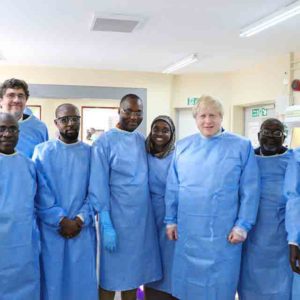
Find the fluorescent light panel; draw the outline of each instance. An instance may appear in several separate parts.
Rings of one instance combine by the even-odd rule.
[[[164,73],[171,73],[177,70],[185,67],[193,63],[198,61],[199,60],[197,56],[197,54],[193,54],[181,60],[176,63],[171,65],[161,72]]]
[[[275,25],[288,19],[299,14],[300,12],[300,1],[297,1],[289,5],[262,19],[244,28],[240,31],[240,37],[249,37]]]

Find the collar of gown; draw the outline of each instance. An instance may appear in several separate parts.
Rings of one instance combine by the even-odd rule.
[[[11,157],[17,155],[17,154],[16,150],[14,153],[10,154],[0,153],[0,156]]]
[[[58,138],[57,137],[57,141],[63,145],[63,146],[68,147],[74,147],[79,144],[82,142],[79,140],[78,141],[74,143],[70,143],[70,144],[64,142]]]
[[[130,135],[135,133],[135,130],[131,132],[121,129],[117,127],[111,129],[125,134]]]
[[[33,117],[33,115],[29,115],[26,119],[23,119],[23,115],[18,121],[18,123],[24,123],[32,119]]]
[[[202,139],[203,138],[205,140],[211,140],[222,135],[225,131],[223,128],[220,128],[220,129],[217,133],[212,136],[208,137],[204,136],[200,131],[199,133]]]

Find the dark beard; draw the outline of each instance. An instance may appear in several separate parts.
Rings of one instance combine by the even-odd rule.
[[[73,134],[72,132],[72,134],[68,133],[60,132],[60,134],[63,138],[65,140],[71,142],[76,141],[78,139],[79,131],[77,131],[77,132]]]

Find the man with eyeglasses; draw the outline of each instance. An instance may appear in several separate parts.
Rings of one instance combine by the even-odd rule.
[[[19,136],[19,140],[16,149],[21,152],[28,157],[31,158],[34,150],[34,147],[38,144],[48,140],[48,131],[46,125],[32,114],[31,115],[24,113],[25,108],[29,97],[29,92],[27,83],[25,81],[13,78],[7,80],[1,85],[0,90],[0,101],[1,111],[12,114],[19,122],[19,127],[20,131]]]
[[[284,125],[277,119],[271,118],[264,121],[261,126],[258,136],[260,147],[255,150],[256,157],[260,171],[261,183],[261,191],[260,202],[256,224],[249,233],[248,239],[246,240],[243,251],[239,289],[239,295],[241,300],[248,300],[253,299],[258,300],[271,299],[290,300],[291,296],[292,282],[293,274],[289,264],[289,247],[288,242],[293,243],[293,230],[285,226],[285,220],[288,209],[287,199],[284,194],[285,185],[292,177],[287,178],[286,174],[288,166],[292,158],[292,151],[283,146],[285,138],[284,129]]]
[[[18,140],[19,129],[17,120],[11,114],[5,113],[0,113],[0,163],[2,170],[0,184],[0,300],[24,299],[40,300],[40,278],[38,244],[38,238],[35,231],[34,204],[36,189],[36,173],[33,162],[14,150]]]
[[[98,295],[96,275],[95,248],[96,248],[93,215],[87,196],[90,171],[90,146],[78,140],[80,125],[80,117],[78,108],[71,104],[62,104],[56,108],[55,124],[59,132],[59,137],[36,146],[33,157],[39,177],[38,202],[38,216],[40,220],[41,242],[41,287],[43,300],[98,300]]]
[[[96,211],[100,213],[101,248],[100,253],[100,300],[114,300],[115,291],[121,291],[122,300],[136,300],[136,291],[139,286],[146,283],[158,280],[162,277],[157,236],[153,213],[151,206],[148,185],[148,171],[144,137],[136,131],[143,119],[143,102],[137,95],[127,94],[121,100],[119,110],[119,122],[116,127],[101,135],[94,143],[92,149],[91,175],[89,191],[89,198]]]

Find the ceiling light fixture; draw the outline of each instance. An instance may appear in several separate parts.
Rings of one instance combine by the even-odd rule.
[[[91,31],[110,32],[130,33],[138,29],[140,29],[143,24],[145,20],[142,18],[138,16],[123,15],[119,14],[114,14],[96,13],[93,18],[91,27]]]
[[[300,2],[299,0],[281,9],[262,19],[240,30],[240,37],[249,37],[262,31],[266,29],[284,21],[290,18],[299,14],[300,12]]]
[[[171,73],[177,70],[185,67],[189,65],[198,61],[199,60],[197,54],[193,54],[171,65],[161,72],[164,73]]]

